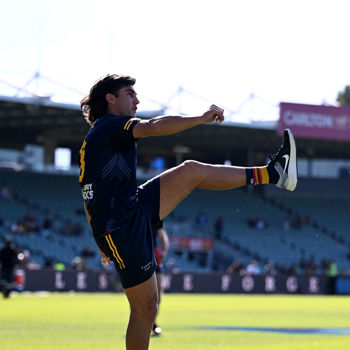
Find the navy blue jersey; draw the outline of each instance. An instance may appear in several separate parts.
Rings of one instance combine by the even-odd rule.
[[[139,121],[140,119],[106,114],[97,120],[89,131],[84,141],[80,151],[80,175],[79,180],[82,191],[82,195],[91,218],[90,224],[95,237],[100,237],[116,229],[126,220],[132,217],[134,213],[137,199],[136,162],[136,157],[137,145],[132,132],[133,128]]]

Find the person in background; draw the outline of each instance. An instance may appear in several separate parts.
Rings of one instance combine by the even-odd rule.
[[[14,269],[18,261],[17,257],[17,253],[12,244],[12,238],[10,237],[5,238],[5,243],[3,247],[0,251],[1,274],[1,278],[2,284],[1,282],[2,291],[4,298],[9,298],[12,290],[13,279],[14,273]]]
[[[18,254],[18,261],[19,267],[30,270],[38,270],[42,267],[41,266],[31,259],[31,254],[29,250],[24,250]]]
[[[215,238],[219,240],[223,239],[222,238],[223,226],[223,216],[220,214],[217,218],[214,224]]]
[[[82,250],[80,256],[85,259],[94,258],[95,256],[95,252],[91,250],[90,251],[89,245],[85,245]]]
[[[240,260],[235,260],[228,266],[225,272],[227,274],[241,274],[242,271],[245,271],[245,267],[242,261]]]
[[[258,275],[262,272],[261,271],[259,264],[257,260],[252,260],[248,265],[246,270],[249,275]]]
[[[169,239],[166,230],[163,228],[161,228],[154,232],[154,247],[155,257],[157,265],[156,271],[156,275],[158,294],[158,310],[157,317],[159,314],[159,306],[161,301],[161,297],[163,293],[162,280],[162,275],[163,263],[167,254],[169,247]],[[162,330],[157,324],[156,319],[152,328],[153,334],[157,336],[161,334]]]

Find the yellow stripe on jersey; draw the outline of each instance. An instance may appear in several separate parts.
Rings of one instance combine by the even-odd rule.
[[[125,130],[129,130],[129,128],[131,125],[133,121],[133,119],[131,119],[125,124],[124,129]]]
[[[79,183],[81,183],[84,177],[85,171],[85,151],[86,141],[85,139],[80,150],[80,170]]]

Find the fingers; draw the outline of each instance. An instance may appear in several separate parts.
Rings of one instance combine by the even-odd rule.
[[[210,109],[216,111],[221,114],[225,113],[224,112],[224,109],[223,109],[219,107],[214,104],[210,106]]]
[[[102,263],[105,267],[108,266],[109,263],[113,263],[112,262],[101,250],[99,250],[101,257],[101,261]]]
[[[109,265],[109,261],[105,258],[101,257],[101,261],[103,265],[103,266],[107,267]]]
[[[219,107],[214,104],[210,106],[210,110],[215,112],[215,116],[216,116],[215,120],[221,123],[223,120],[224,122],[224,109],[223,109]]]

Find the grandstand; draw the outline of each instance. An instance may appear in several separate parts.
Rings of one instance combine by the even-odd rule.
[[[213,269],[225,269],[233,260],[241,260],[246,266],[255,258],[262,265],[269,260],[273,260],[278,267],[298,265],[303,255],[307,257],[314,256],[318,268],[317,272],[322,273],[321,266],[322,260],[336,260],[340,270],[346,271],[348,264],[347,255],[350,244],[350,236],[346,228],[346,215],[349,211],[349,200],[329,197],[321,199],[315,195],[302,199],[298,196],[282,195],[270,197],[241,190],[218,192],[197,190],[185,199],[165,222],[170,235],[189,237],[207,237],[215,240],[213,266],[204,266],[194,259],[184,258],[171,252],[168,258],[176,259],[178,269],[190,271],[207,271]],[[48,212],[53,213],[55,224],[49,234],[43,235],[39,232],[29,233],[14,233],[13,236],[17,245],[31,252],[33,261],[43,266],[46,260],[61,261],[69,267],[72,260],[81,254],[82,248],[86,245],[95,250],[91,233],[81,209],[82,205],[79,186],[76,177],[70,176],[0,170],[1,180],[13,189],[12,199],[0,198],[1,216],[11,222],[18,222],[28,213],[35,214],[39,222],[43,222]],[[283,227],[285,218],[292,215],[294,211],[310,216],[309,223],[298,229],[291,228],[287,230]],[[257,216],[257,213],[262,214],[268,223],[267,229],[260,229],[248,226],[249,218]],[[64,227],[67,220],[82,226],[82,233],[78,235],[64,234]],[[213,226],[218,214],[223,216],[224,225],[221,239],[216,239]],[[200,210],[204,210],[207,220],[203,230],[197,229],[195,219]],[[88,264],[91,268],[100,268],[98,253],[95,258],[89,259]],[[9,233],[3,226],[0,234],[5,235]]]
[[[43,222],[46,216],[49,212],[53,213],[55,223],[53,228],[47,235],[43,236],[40,232],[28,233],[18,233],[13,234],[14,240],[21,248],[29,250],[32,254],[32,259],[36,261],[39,265],[44,265],[45,260],[51,259],[55,262],[61,261],[69,266],[74,257],[79,256],[83,247],[86,245],[93,247],[94,243],[87,224],[79,211],[81,207],[79,186],[77,186],[76,179],[71,176],[65,176],[29,173],[19,173],[5,170],[1,172],[1,179],[9,186],[13,189],[12,198],[8,199],[4,198],[1,199],[1,215],[12,223],[19,221],[28,213],[32,213],[37,217],[39,222]],[[82,234],[77,236],[65,235],[63,233],[65,223],[69,221],[78,223],[83,227]],[[2,234],[8,234],[2,227]],[[92,261],[92,266],[96,267],[96,262]]]

